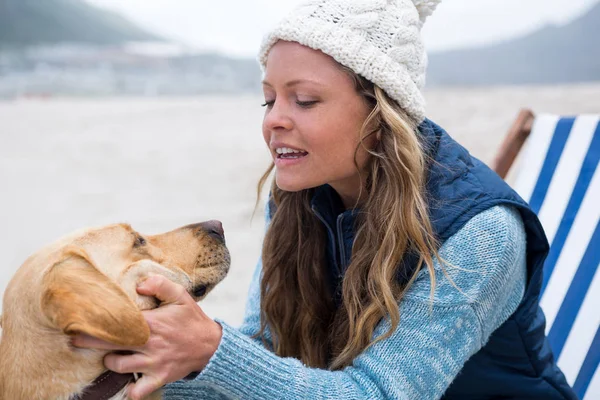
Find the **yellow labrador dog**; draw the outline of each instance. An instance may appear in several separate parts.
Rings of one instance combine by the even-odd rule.
[[[160,274],[181,285],[198,301],[227,275],[230,259],[220,221],[209,221],[183,227],[161,235],[143,236],[126,224],[117,224],[78,232],[63,238],[37,252],[26,260],[9,283],[4,295],[1,319],[2,333],[0,340],[0,400],[81,399],[125,399],[126,386],[130,379],[107,371],[102,364],[106,351],[73,348],[70,344],[70,336],[81,332],[119,345],[141,346],[149,339],[149,329],[140,311],[158,307],[156,299],[137,294],[136,286],[152,274]],[[160,393],[156,393],[151,398],[160,400]]]

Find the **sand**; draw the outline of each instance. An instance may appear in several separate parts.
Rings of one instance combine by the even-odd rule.
[[[261,96],[212,96],[192,98],[160,98],[28,99],[0,103],[0,252],[2,259],[0,274],[0,294],[4,291],[11,277],[27,256],[43,245],[75,229],[117,222],[129,222],[140,232],[150,234],[166,231],[190,223],[213,219],[222,220],[232,258],[232,266],[228,277],[200,304],[208,314],[235,325],[241,323],[247,288],[259,255],[263,229],[262,200],[253,221],[251,217],[256,199],[256,182],[269,163],[269,155],[263,143],[260,126],[262,117]],[[428,115],[483,161],[490,162],[520,107],[530,107],[536,112],[570,114],[600,113],[600,83],[587,85],[547,87],[507,87],[468,89],[439,89],[427,91]]]

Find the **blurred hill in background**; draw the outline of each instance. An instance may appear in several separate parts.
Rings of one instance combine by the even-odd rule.
[[[85,2],[78,0],[0,0],[0,46],[22,46],[61,43],[115,44],[132,41],[160,40],[157,36],[145,31],[119,15],[109,11],[95,7]]]
[[[547,26],[526,36],[521,38],[482,48],[434,53],[430,54],[430,62],[428,72],[428,85],[481,85],[514,84],[546,84],[600,81],[600,3],[596,3],[587,13],[563,26]]]

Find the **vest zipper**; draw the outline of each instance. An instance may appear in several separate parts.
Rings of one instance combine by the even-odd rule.
[[[327,229],[330,238],[334,243],[335,245],[335,236],[332,229],[322,216],[319,213],[313,205],[311,208],[313,212],[317,217],[325,226]],[[335,251],[334,249],[333,254],[335,266],[338,272],[338,276],[341,276],[341,269],[339,263],[338,265],[337,255]]]
[[[342,270],[343,266],[345,270],[346,264],[345,247],[343,234],[342,232],[342,228],[343,214],[340,214],[337,219],[337,224],[338,242],[340,253],[341,262],[340,264],[340,268],[338,268],[338,277],[341,279],[343,275]]]

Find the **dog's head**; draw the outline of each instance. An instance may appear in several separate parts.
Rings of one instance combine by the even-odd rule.
[[[149,336],[149,330],[140,310],[155,308],[159,302],[155,299],[138,295],[135,288],[151,274],[160,274],[181,285],[198,301],[226,276],[230,263],[230,257],[227,249],[221,224],[215,220],[186,226],[164,234],[148,236],[139,233],[126,224],[118,224],[87,230],[68,236],[36,253],[23,264],[8,286],[4,298],[3,329],[6,336],[12,329],[17,336],[18,331],[34,325],[41,325],[46,329],[57,329],[68,335],[83,333],[120,345],[135,346],[144,344]]]

